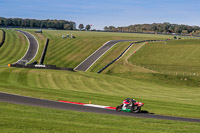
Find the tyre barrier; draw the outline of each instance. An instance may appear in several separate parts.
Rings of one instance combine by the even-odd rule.
[[[163,41],[170,41],[170,39],[165,39],[167,40],[147,40],[135,42],[131,43],[120,55],[109,63],[97,72],[97,73],[101,73],[103,71],[116,61],[123,56],[130,47],[134,44],[142,43],[146,42],[150,42]]]
[[[56,65],[46,65],[32,64],[23,65],[19,64],[10,64],[10,67],[22,68],[26,68],[39,69],[48,69],[59,70],[70,71],[75,72],[74,69],[75,68],[68,68],[60,67],[56,67]]]
[[[4,44],[6,35],[5,31],[2,29],[1,29],[3,33],[2,39],[0,43],[0,47]]]
[[[49,43],[49,39],[47,37],[44,49],[40,60],[39,64],[43,64],[47,50],[48,45]]]

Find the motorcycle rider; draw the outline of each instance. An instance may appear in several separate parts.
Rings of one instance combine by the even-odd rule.
[[[136,100],[131,98],[126,98],[123,102],[123,107],[121,108],[128,108],[126,109],[131,108],[132,108],[136,105],[134,105],[136,102]]]

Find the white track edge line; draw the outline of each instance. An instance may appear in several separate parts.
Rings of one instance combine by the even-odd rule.
[[[120,42],[116,42],[114,45],[104,52],[103,53],[103,54],[96,59],[86,70],[86,71],[95,63],[107,52],[115,45]]]
[[[99,58],[100,58],[109,50],[115,45],[118,43],[119,43],[121,42],[116,42],[115,44],[106,51],[98,58],[86,69],[86,71],[95,63],[96,63]],[[123,40],[122,42],[124,42]],[[128,42],[129,42],[129,41],[128,40]],[[130,40],[130,42],[131,42],[131,41]]]
[[[38,52],[39,48],[39,44],[37,38],[36,40],[35,36],[28,32],[24,31],[22,32],[25,32],[33,36],[37,43],[37,51],[33,58],[28,62],[25,64],[27,64],[33,60],[36,56]],[[19,30],[19,32],[23,34],[27,39],[29,43],[29,46],[24,56],[16,62],[14,64],[16,63],[25,57],[28,51],[30,46],[30,42],[27,36]]]
[[[93,104],[84,104],[83,106],[95,107],[100,108],[106,108],[111,106],[109,106],[97,105]]]
[[[25,54],[24,55],[24,56],[12,64],[15,64],[19,61],[23,59],[26,55],[28,51],[30,46],[30,42],[28,38],[24,33],[20,32],[20,30],[18,30],[16,31],[20,33],[24,36],[25,36],[29,43],[28,47]]]
[[[39,50],[39,43],[35,36],[32,34],[28,32],[26,33],[28,33],[32,35],[35,39],[37,43],[37,51],[35,55],[28,63],[32,61],[37,55]],[[27,31],[23,31],[25,32]]]
[[[80,66],[82,64],[89,58],[93,55],[101,48],[108,43],[112,41],[111,39],[110,41],[108,41],[105,43],[99,48],[89,56],[79,64],[79,65],[74,68],[75,71],[76,69],[76,68]]]
[[[118,60],[124,56],[130,49],[134,44],[131,44],[133,45],[126,50],[126,51]],[[139,47],[134,51],[137,51],[144,46],[146,42],[144,43]]]

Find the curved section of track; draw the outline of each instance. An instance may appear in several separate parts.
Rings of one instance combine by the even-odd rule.
[[[65,110],[69,110],[82,112],[86,112],[97,113],[114,115],[125,116],[133,117],[148,118],[158,119],[171,120],[180,121],[191,122],[195,122],[200,123],[200,119],[187,118],[179,117],[165,116],[152,114],[144,113],[135,114],[131,113],[121,112],[116,112],[115,110],[99,108],[92,107],[86,106],[77,105],[68,103],[64,103],[60,102],[47,100],[34,98],[22,96],[5,93],[1,93],[0,91],[0,102],[4,102],[18,104],[34,106],[41,107],[57,109]]]
[[[106,42],[103,46],[98,49],[92,54],[81,63],[74,69],[76,70],[83,71],[87,71],[98,59],[112,47],[116,44],[120,42],[127,41],[138,41],[136,40],[114,40]]]
[[[29,46],[27,51],[26,52],[26,53],[21,59],[16,62],[17,63],[21,61],[22,60],[26,60],[27,62],[28,63],[34,59],[37,54],[39,46],[39,44],[35,37],[31,34],[27,32],[19,30],[17,31],[19,32],[25,35],[25,36],[29,42]]]

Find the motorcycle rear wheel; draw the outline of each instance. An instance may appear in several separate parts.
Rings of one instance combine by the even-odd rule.
[[[116,109],[117,112],[121,112],[122,108],[121,104],[120,106],[117,106]]]

